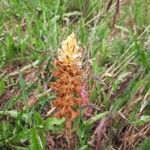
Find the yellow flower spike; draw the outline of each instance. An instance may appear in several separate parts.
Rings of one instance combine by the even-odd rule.
[[[58,60],[67,64],[73,64],[78,66],[81,67],[81,49],[79,47],[74,33],[73,33],[69,36],[68,36],[66,40],[62,42],[62,48],[58,50]]]

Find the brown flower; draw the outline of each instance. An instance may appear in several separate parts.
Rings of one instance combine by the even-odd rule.
[[[58,50],[58,57],[54,62],[55,68],[56,68],[54,72],[53,71],[53,75],[56,79],[56,81],[51,84],[51,88],[55,91],[57,98],[55,99],[53,103],[54,105],[57,109],[55,116],[60,118],[64,117],[66,121],[66,133],[67,139],[71,139],[71,130],[73,121],[79,114],[78,108],[81,103],[80,91],[83,84],[83,73],[81,67],[82,63],[81,62],[81,52],[76,40],[75,35],[73,32],[70,36],[68,36],[66,40],[62,42],[62,48]]]

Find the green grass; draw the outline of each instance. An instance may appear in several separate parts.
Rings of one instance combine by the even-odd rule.
[[[57,49],[60,48],[61,41],[67,37],[71,32],[75,32],[85,53],[84,60],[84,67],[90,67],[90,75],[88,80],[90,101],[99,107],[100,111],[96,111],[89,120],[84,120],[82,116],[75,121],[74,128],[78,138],[78,144],[74,146],[74,149],[87,150],[91,148],[89,142],[91,138],[94,125],[103,118],[109,117],[113,118],[113,123],[108,131],[108,139],[104,139],[104,149],[109,149],[111,146],[117,149],[122,148],[128,145],[127,149],[150,149],[147,138],[149,133],[148,126],[150,119],[150,53],[150,5],[149,1],[143,0],[134,1],[132,2],[128,0],[121,2],[120,13],[117,18],[115,28],[112,28],[115,4],[106,13],[106,7],[109,1],[99,0],[39,0],[11,0],[1,0],[0,3],[0,93],[0,149],[5,150],[10,149],[23,150],[27,149],[36,150],[49,149],[47,134],[63,134],[64,120],[55,119],[51,117],[47,118],[45,114],[51,109],[49,104],[55,97],[53,92],[48,91],[50,84],[53,80],[51,76],[53,68],[52,63],[56,55]],[[121,142],[121,136],[127,135],[129,140],[133,135],[138,135],[138,140],[134,139],[125,143],[123,139]],[[33,95],[38,99],[32,107],[27,107],[28,100],[34,100]],[[145,126],[147,132],[142,130]],[[138,134],[141,130],[142,137]],[[132,130],[128,131],[132,126]]]

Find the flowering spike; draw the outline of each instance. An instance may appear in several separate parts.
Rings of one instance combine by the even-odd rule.
[[[62,48],[58,50],[58,60],[67,64],[75,64],[80,67],[81,67],[81,55],[82,55],[80,50],[81,50],[78,45],[77,42],[76,38],[74,33],[73,33],[69,36],[68,36],[66,40],[62,42]]]
[[[81,88],[83,84],[83,73],[81,67],[82,63],[81,62],[81,50],[79,47],[74,33],[73,33],[69,36],[68,36],[66,40],[62,42],[62,48],[58,50],[58,57],[55,61],[56,70],[53,72],[53,76],[56,77],[56,81],[51,84],[51,88],[55,91],[57,97],[54,101],[54,105],[57,109],[55,116],[60,118],[64,117],[66,121],[66,128],[65,126],[66,131],[66,135],[67,139],[71,139],[71,129],[73,121],[79,114],[77,110],[79,106],[81,103],[82,99],[80,95]]]

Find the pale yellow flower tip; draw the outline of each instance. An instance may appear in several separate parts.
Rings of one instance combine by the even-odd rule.
[[[72,34],[68,36],[66,40],[65,40],[61,43],[62,47],[61,49],[58,49],[58,57],[59,61],[63,62],[67,64],[73,64],[77,65],[81,67],[81,50],[78,45],[76,37],[74,33],[72,33]]]

